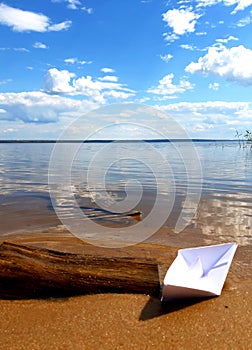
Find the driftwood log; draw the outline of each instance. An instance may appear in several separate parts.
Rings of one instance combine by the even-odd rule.
[[[157,262],[152,259],[117,257],[113,258],[104,256],[94,255],[84,255],[68,253],[16,244],[9,242],[3,242],[0,246],[0,298],[17,299],[51,297],[62,297],[74,295],[111,292],[128,293],[139,293],[151,295],[158,295],[160,291],[160,287]]]

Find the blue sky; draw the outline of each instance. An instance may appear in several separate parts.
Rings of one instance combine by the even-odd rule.
[[[72,121],[94,109],[116,103],[137,103],[155,107],[164,112],[185,128],[191,138],[234,138],[235,130],[242,131],[252,128],[252,43],[251,39],[252,19],[252,0],[211,0],[181,1],[130,0],[42,0],[25,1],[15,0],[0,2],[0,139],[55,139]],[[89,119],[90,125],[100,125],[96,115],[96,120]],[[133,137],[128,131],[122,138]]]

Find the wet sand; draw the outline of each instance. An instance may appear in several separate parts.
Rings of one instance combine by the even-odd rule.
[[[28,350],[45,349],[158,349],[252,349],[252,319],[251,315],[252,295],[251,247],[238,247],[225,284],[221,296],[214,298],[175,302],[161,305],[159,298],[154,298],[147,295],[125,294],[104,294],[77,296],[66,298],[53,298],[42,300],[33,299],[29,300],[0,300],[0,350],[24,349]],[[153,257],[157,258],[160,268],[160,281],[162,282],[165,272],[177,254],[177,248],[155,243],[155,236],[150,242],[146,242],[130,247],[118,249],[106,249],[85,243],[72,236],[61,226],[38,231],[1,237],[1,241],[5,240],[70,252],[98,254],[102,252],[109,256],[126,256]],[[160,237],[166,233],[164,229],[159,232]]]

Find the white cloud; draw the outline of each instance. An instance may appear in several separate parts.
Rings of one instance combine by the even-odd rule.
[[[195,46],[188,44],[181,44],[180,47],[186,50],[194,51],[195,50]]]
[[[77,61],[77,58],[67,58],[69,59],[65,59],[64,62],[69,64],[73,64],[77,63],[78,59]]]
[[[67,8],[72,10],[76,10],[80,9],[88,13],[89,14],[93,13],[93,9],[82,5],[82,2],[78,0],[50,0],[54,3],[59,3],[63,2],[67,3]]]
[[[170,43],[171,43],[179,39],[179,36],[173,33],[163,33],[163,35],[164,39]]]
[[[23,10],[5,5],[6,4],[0,3],[0,24],[5,25],[11,27],[15,31],[19,32],[28,31],[42,32],[53,31],[59,31],[64,29],[68,29],[71,24],[71,21],[67,21],[57,24],[50,24],[50,19],[46,16],[42,14],[32,12]]]
[[[72,22],[70,21],[65,21],[57,24],[55,24],[48,26],[48,31],[59,31],[66,30],[71,26]]]
[[[207,32],[196,32],[195,34],[198,36],[203,36],[207,35]]]
[[[232,12],[231,13],[231,14],[235,14],[238,11],[244,10],[246,8],[252,5],[252,0],[197,0],[198,4],[197,3],[197,7],[207,7],[212,6],[218,4],[222,4],[225,6],[232,6],[236,5],[236,6]]]
[[[233,122],[238,120],[243,129],[247,128],[251,129],[252,109],[248,102],[236,102],[214,101],[207,101],[205,102],[187,102],[173,103],[162,106],[156,106],[160,109],[168,113],[173,118],[184,126],[191,137],[204,138],[235,138],[235,132],[233,126]]]
[[[1,132],[5,138],[34,138],[34,134],[38,138],[54,138],[58,136],[61,130],[75,118],[81,117],[92,110],[102,105],[90,99],[83,99],[79,100],[58,95],[51,95],[41,92],[23,92],[21,93],[0,93]],[[187,102],[173,103],[155,107],[166,112],[179,123],[186,128],[191,137],[216,138],[216,134],[221,138],[234,138],[234,125],[242,125],[242,129],[251,129],[252,109],[248,102],[207,101],[194,103]],[[108,90],[107,95],[112,98],[123,98],[124,91]],[[87,128],[93,130],[95,125],[99,128],[100,122],[99,116],[92,120],[89,118]]]
[[[217,4],[223,1],[221,0],[196,0],[197,4],[197,7],[209,7]]]
[[[188,81],[184,79],[181,79],[178,84],[179,85],[175,85],[173,82],[174,74],[172,74],[172,73],[165,76],[160,80],[158,85],[147,90],[147,92],[154,94],[165,96],[163,95],[173,95],[177,93],[183,93],[188,90],[192,90],[193,89],[193,85]]]
[[[226,37],[228,38],[220,39],[216,39],[216,42],[221,43],[228,43],[230,41],[236,41],[240,40],[236,37],[229,35],[231,36]]]
[[[81,9],[82,10],[88,13],[88,14],[92,14],[93,12],[93,8],[89,8],[85,6],[82,6]]]
[[[231,13],[236,13],[238,11],[243,10],[248,7],[252,5],[252,0],[238,0],[234,2],[238,4],[237,5],[233,12]]]
[[[251,11],[249,16],[247,16],[241,19],[236,23],[237,27],[244,27],[248,25],[252,22],[251,15],[252,15],[252,11]]]
[[[51,68],[53,69],[49,69],[45,77],[45,91],[51,93],[69,93],[73,92],[74,88],[70,86],[71,79],[76,76],[75,75],[74,73],[70,73],[70,72],[66,70],[62,70],[60,71],[55,68]]]
[[[214,83],[210,83],[208,87],[210,87],[208,88],[216,91],[219,90],[219,83],[215,82]]]
[[[168,62],[173,58],[173,55],[169,54],[165,54],[167,55],[160,55],[161,60],[167,63]]]
[[[27,123],[42,123],[57,122],[61,117],[69,115],[71,116],[85,113],[87,109],[94,108],[94,103],[90,101],[80,101],[55,95],[51,95],[41,92],[23,92],[21,93],[0,93],[0,107],[3,111],[1,114],[1,120],[17,121],[21,121]]]
[[[181,8],[183,9],[178,9],[168,10],[166,13],[162,14],[163,19],[167,24],[167,25],[173,29],[173,33],[176,35],[183,35],[187,33],[191,33],[195,31],[195,26],[197,22],[197,19],[201,18],[200,17],[200,15],[194,12],[190,9],[185,9]]]
[[[121,93],[124,92],[124,94],[117,94],[117,97],[126,99],[134,95],[133,91],[129,89],[124,87],[120,84],[115,82],[93,80],[91,76],[81,77],[73,81],[74,93],[75,94],[83,95],[88,97],[99,103],[106,103],[105,96],[112,96],[111,91],[116,91]],[[113,92],[113,97],[115,97],[117,93]]]
[[[24,31],[31,30],[39,32],[45,32],[49,24],[49,18],[46,16],[41,14],[37,14],[29,11],[25,11],[15,8],[10,7],[2,3],[0,5],[0,23],[12,27],[16,31]]]
[[[13,48],[14,51],[23,52],[29,52],[29,50],[25,48],[21,47],[17,47],[19,48]]]
[[[41,49],[45,49],[48,47],[46,45],[40,42],[35,42],[33,46],[35,48]]]
[[[98,84],[103,84],[93,80],[91,76],[86,76],[88,77],[81,77],[74,81],[73,84],[74,93],[86,96],[91,99],[99,103],[105,103],[105,100],[103,95],[101,92],[101,86]]]
[[[30,52],[29,50],[23,47],[16,47],[12,48],[6,47],[2,47],[1,46],[0,51],[7,51],[12,50],[18,52]]]
[[[223,46],[217,47],[210,47],[206,55],[199,58],[198,62],[191,62],[184,70],[193,74],[197,72],[203,74],[213,74],[218,76],[224,78],[229,81],[234,81],[242,85],[247,86],[252,85],[252,50],[248,49],[241,45],[229,49]]]
[[[181,44],[180,47],[186,50],[195,51],[206,51],[205,47],[204,49],[201,49],[194,45],[186,44]]]
[[[6,133],[12,133],[16,131],[17,129],[12,128],[9,128],[5,129],[1,132]]]
[[[78,9],[81,4],[82,3],[78,0],[67,0],[68,5],[67,6],[68,8],[76,10],[74,9]]]
[[[59,94],[82,95],[87,97],[96,102],[101,103],[106,103],[105,96],[118,96],[118,98],[127,98],[134,95],[134,91],[127,88],[123,85],[117,82],[118,78],[114,76],[108,76],[99,78],[95,80],[90,76],[83,76],[75,79],[75,74],[70,72],[66,70],[60,70],[53,68],[49,69],[45,77],[45,89],[46,93]],[[116,91],[121,93],[121,94],[113,92],[113,94],[108,91]]]
[[[64,60],[65,63],[70,64],[77,64],[81,65],[90,64],[92,63],[92,61],[78,60],[78,58],[68,58]]]
[[[5,80],[0,80],[0,85],[3,85],[8,83],[12,81],[11,79],[3,79]]]
[[[111,76],[113,75],[109,76],[111,75],[106,75],[106,76],[98,78],[98,80],[103,81],[117,82],[118,81],[118,77],[116,76]]]
[[[184,115],[187,119],[187,112],[197,117],[197,118],[201,118],[214,120],[215,116],[223,120],[226,119],[233,118],[234,114],[239,115],[244,114],[245,111],[251,111],[250,107],[248,102],[237,102],[215,101],[208,101],[204,102],[181,102],[167,105],[160,107],[170,113],[174,113]]]
[[[104,97],[109,97],[114,99],[118,99],[125,100],[129,98],[129,96],[133,96],[133,94],[125,93],[127,92],[112,90],[108,90],[110,91],[105,91],[104,93]]]
[[[114,73],[115,71],[115,70],[111,68],[105,68],[107,67],[103,68],[102,67],[101,72],[106,73]]]

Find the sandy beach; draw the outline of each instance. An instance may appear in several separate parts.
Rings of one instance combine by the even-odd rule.
[[[1,315],[0,324],[1,350],[24,349],[28,350],[45,349],[160,349],[252,349],[252,319],[251,315],[252,293],[251,264],[247,263],[251,254],[251,249],[247,247],[238,247],[225,284],[221,296],[213,298],[174,302],[162,305],[159,298],[138,294],[102,294],[43,299],[13,300],[0,300],[0,311]],[[87,244],[72,236],[60,228],[39,232],[1,237],[1,241],[7,241],[71,252],[96,254],[101,252],[102,248]],[[177,248],[145,242],[131,247],[119,249],[105,249],[108,256],[124,256],[155,257],[159,263],[161,284],[166,270],[176,256]]]

